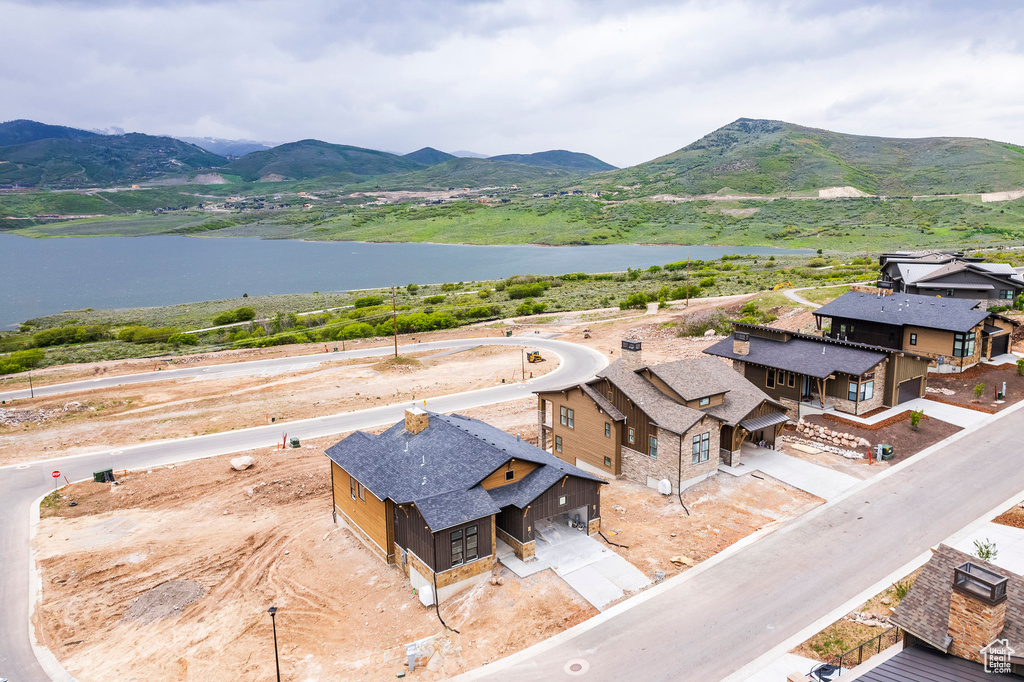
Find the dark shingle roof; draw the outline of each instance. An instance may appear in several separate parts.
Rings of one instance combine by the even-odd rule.
[[[787,341],[768,339],[750,335],[749,355],[738,355],[733,352],[733,338],[729,337],[704,350],[707,354],[784,370],[824,379],[836,371],[860,377],[888,357],[886,353],[829,342],[825,340],[812,340],[808,338],[791,338]]]
[[[945,545],[940,545],[924,567],[907,594],[890,618],[891,622],[930,644],[944,651],[948,649],[950,642],[948,630],[954,568],[969,562],[1008,578],[1004,629],[999,637],[1007,639],[1010,646],[1019,652],[1024,651],[1024,580],[1017,575]]]
[[[660,391],[649,381],[632,370],[624,367],[620,359],[597,374],[598,377],[606,378],[623,392],[630,401],[636,405],[658,426],[681,435],[707,415],[701,411],[687,407],[674,400]]]
[[[356,432],[327,449],[327,456],[348,472],[379,499],[391,499],[397,504],[416,503],[432,531],[436,531],[469,520],[496,513],[505,504],[498,504],[493,497],[502,487],[487,491],[478,485],[482,480],[512,459],[531,462],[540,466],[519,483],[522,491],[518,500],[526,498],[523,507],[562,476],[569,475],[602,483],[602,479],[577,468],[530,444],[480,421],[457,415],[446,416],[428,412],[429,426],[418,434],[407,432],[403,420],[378,436]],[[537,479],[528,486],[521,485],[532,478]],[[542,490],[537,487],[550,480]]]
[[[735,425],[763,402],[767,401],[780,408],[785,409],[739,373],[731,370],[718,359],[706,357],[678,361],[651,366],[647,368],[687,401],[721,393],[725,394],[723,403],[700,410],[719,418],[729,425]]]
[[[1024,677],[1014,674],[1001,674],[996,676],[986,672],[981,664],[946,654],[924,646],[915,645],[900,652],[894,656],[856,678],[860,682],[993,682],[993,680],[1022,680]]]
[[[897,294],[882,296],[850,291],[813,312],[818,317],[833,317],[867,321],[898,326],[910,325],[956,332],[967,332],[988,317],[989,313],[983,309],[978,309],[978,300],[943,298],[923,295]]]

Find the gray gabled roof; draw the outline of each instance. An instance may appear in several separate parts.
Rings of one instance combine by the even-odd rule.
[[[870,371],[887,357],[887,353],[830,342],[824,339],[817,340],[790,337],[788,341],[769,339],[751,335],[749,341],[749,354],[739,355],[733,352],[733,340],[731,336],[704,350],[707,354],[793,372],[823,379],[836,372],[859,376]]]
[[[921,645],[915,645],[901,651],[894,656],[855,678],[859,682],[1008,682],[1024,680],[1024,677],[1014,674],[1004,674],[994,675],[985,671],[984,666],[978,663],[946,654]]]
[[[1018,575],[966,554],[946,545],[940,545],[927,562],[904,599],[900,603],[890,618],[891,622],[942,651],[946,651],[951,642],[948,632],[952,586],[955,568],[969,562],[1008,578],[1004,628],[999,637],[1007,639],[1010,646],[1018,652],[1024,652],[1024,580]]]
[[[449,416],[428,412],[428,427],[416,435],[407,431],[403,420],[377,436],[358,431],[327,449],[326,454],[379,499],[390,499],[398,504],[415,503],[430,528],[435,531],[498,512],[504,504],[498,504],[494,497],[502,487],[486,491],[479,485],[481,481],[513,459],[535,463],[539,466],[521,481],[520,485],[535,476],[537,482],[523,488],[517,501],[525,500],[523,507],[536,498],[528,496],[547,480],[557,480],[566,475],[604,483],[601,479],[561,460],[547,452],[483,422],[458,415]]]
[[[649,381],[633,370],[626,368],[619,359],[597,374],[598,377],[607,379],[617,387],[629,400],[646,414],[658,426],[678,434],[683,434],[706,416],[713,416],[681,404],[660,391]]]
[[[717,394],[725,394],[723,403],[700,409],[705,413],[720,418],[728,425],[734,426],[756,408],[766,401],[782,410],[786,409],[739,373],[732,371],[720,360],[710,357],[683,360],[651,366],[647,368],[687,401]]]
[[[897,293],[884,296],[851,291],[837,298],[814,311],[814,316],[858,320],[900,326],[912,326],[958,332],[968,332],[989,316],[987,311],[979,308],[979,301]]]

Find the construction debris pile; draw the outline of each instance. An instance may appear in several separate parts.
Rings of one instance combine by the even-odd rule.
[[[72,401],[57,409],[0,409],[0,426],[16,426],[27,422],[40,423],[49,419],[66,413],[83,411],[89,408],[77,401]]]

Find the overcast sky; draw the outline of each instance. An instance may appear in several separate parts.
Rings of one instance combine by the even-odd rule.
[[[300,0],[253,2],[0,0],[0,39],[5,60],[0,72],[0,120],[23,118],[90,129],[115,127],[147,133],[284,141],[310,138],[406,153],[424,146],[496,154],[560,148],[588,152],[618,166],[632,165],[672,151],[739,117],[779,119],[843,132],[889,136],[971,135],[1024,144],[1024,2],[1005,2],[711,1],[705,2],[529,0]]]

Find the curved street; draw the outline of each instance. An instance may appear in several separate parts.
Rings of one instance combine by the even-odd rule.
[[[42,682],[57,678],[60,670],[47,650],[39,649],[40,657],[51,660],[46,672],[38,662],[27,622],[31,596],[39,586],[31,584],[29,540],[35,501],[53,489],[52,471],[58,470],[71,481],[89,478],[94,471],[106,469],[141,469],[276,445],[283,431],[304,440],[397,422],[411,403],[399,403],[370,409],[170,441],[164,441],[104,452],[0,467],[0,587],[0,678],[9,678],[13,682]],[[557,369],[537,379],[429,399],[426,406],[433,411],[447,413],[530,396],[533,391],[584,381],[606,366],[609,360],[597,351],[568,342],[523,335],[516,337],[491,337],[416,344],[399,349],[420,351],[493,345],[529,346],[557,355],[562,362]],[[84,383],[103,386],[196,376],[218,367],[203,367],[110,378],[110,382],[81,382],[53,386],[54,394]],[[339,359],[388,355],[394,351],[391,347],[378,348],[300,357],[303,362],[326,356]],[[296,364],[296,357],[218,366],[262,372],[270,363]]]

